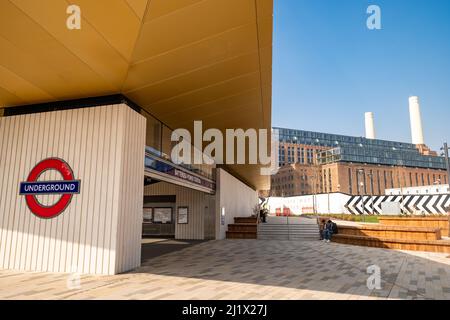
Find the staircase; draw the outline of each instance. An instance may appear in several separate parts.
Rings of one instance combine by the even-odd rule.
[[[228,225],[228,231],[226,231],[226,239],[256,239],[257,237],[258,223],[257,218],[249,217],[234,217],[234,223]]]
[[[319,229],[315,219],[301,218],[290,218],[288,219],[284,217],[270,217],[267,223],[260,223],[258,226],[258,239],[265,240],[283,240],[306,241],[314,241],[319,240]]]

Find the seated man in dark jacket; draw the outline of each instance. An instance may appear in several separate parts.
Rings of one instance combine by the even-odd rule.
[[[337,234],[337,225],[330,220],[328,220],[325,226],[324,235],[324,241],[329,242],[330,242],[331,239],[333,234]]]

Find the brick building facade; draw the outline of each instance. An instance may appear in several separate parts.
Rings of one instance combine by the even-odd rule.
[[[279,162],[280,168],[277,174],[271,177],[271,188],[267,195],[276,196],[292,196],[338,192],[354,195],[364,194],[383,195],[386,189],[414,187],[448,183],[444,160],[426,146],[390,141],[369,139],[278,128],[280,132],[279,151]]]

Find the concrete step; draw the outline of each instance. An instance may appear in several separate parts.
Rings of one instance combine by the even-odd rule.
[[[265,240],[281,240],[304,241],[315,241],[319,240],[319,229],[317,224],[289,224],[291,225],[283,224],[260,224],[258,227],[258,239]]]
[[[318,225],[316,224],[283,224],[265,223],[261,223],[261,225],[266,226],[281,226],[279,227],[287,226],[291,226],[308,227],[318,227]]]
[[[258,230],[258,233],[300,233],[309,234],[314,233],[319,234],[319,230],[304,231],[292,230]]]
[[[268,231],[283,232],[287,232],[291,231],[296,232],[319,232],[319,229],[294,229],[296,228],[288,229],[281,229],[273,228],[275,229],[263,228],[258,228],[258,231],[264,231],[262,232]]]
[[[310,226],[294,225],[290,226],[284,225],[268,225],[260,224],[259,227],[262,228],[277,228],[282,229],[289,228],[306,229],[318,229],[318,227],[316,226]]]
[[[319,230],[317,229],[264,229],[260,228],[259,227],[258,232],[285,232],[304,233],[311,233],[316,232],[314,233],[319,233]]]
[[[263,230],[259,229],[258,232],[263,233],[307,233],[305,234],[314,233],[319,233],[319,230]]]
[[[306,228],[288,227],[282,227],[284,228],[276,227],[259,227],[261,226],[257,227],[261,230],[307,230],[305,231],[312,230],[319,230],[319,228]]]
[[[319,237],[297,237],[279,236],[259,236],[258,234],[258,239],[261,240],[282,240],[301,241],[318,241],[319,239]]]
[[[308,237],[312,238],[319,237],[319,234],[289,234],[283,233],[283,234],[265,233],[258,233],[258,236],[282,236],[299,237]]]

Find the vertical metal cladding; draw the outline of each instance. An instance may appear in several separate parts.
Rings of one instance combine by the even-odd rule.
[[[412,143],[417,145],[421,145],[425,144],[424,139],[421,114],[419,100],[420,99],[416,96],[411,96],[413,97],[409,97],[409,109],[410,115],[411,131]]]
[[[211,211],[205,209],[210,203],[209,199],[211,196],[205,193],[195,190],[165,182],[160,182],[155,184],[149,185],[144,188],[144,195],[150,196],[151,195],[176,195],[176,207],[183,206],[187,206],[189,209],[188,216],[188,224],[177,224],[177,212],[174,213],[175,233],[175,239],[194,240],[201,240],[205,239],[205,223],[204,214],[211,214]],[[206,230],[206,234],[210,234],[211,230]]]
[[[32,271],[71,272],[98,274],[113,274],[132,269],[140,265],[140,247],[142,212],[144,152],[145,140],[145,119],[124,104],[98,107],[0,118],[0,268]],[[20,182],[25,181],[31,169],[40,161],[51,157],[57,157],[65,160],[73,169],[75,177],[81,180],[81,193],[74,196],[68,207],[58,216],[52,219],[41,219],[31,213],[18,189]],[[43,203],[51,204],[57,199],[58,195],[41,195],[38,199]],[[61,179],[56,171],[48,171],[41,178],[47,180]]]
[[[248,217],[252,215],[254,207],[258,204],[258,193],[254,190],[224,170],[222,169],[217,169],[216,190],[216,239],[225,239],[228,226],[228,224],[234,223],[234,217]],[[226,215],[222,218],[221,215],[222,213]],[[224,223],[222,225],[222,219]]]

